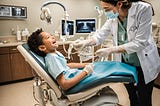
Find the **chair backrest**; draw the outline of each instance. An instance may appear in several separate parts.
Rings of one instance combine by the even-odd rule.
[[[57,83],[55,82],[47,72],[47,70],[45,66],[45,63],[44,58],[36,54],[30,50],[29,49],[28,45],[25,43],[21,45],[16,46],[18,47],[17,48],[21,54],[22,54],[25,59],[30,65],[38,75],[39,76],[47,82],[49,86],[53,89],[57,96],[57,98],[59,98],[63,95],[62,94],[59,88],[58,87]]]

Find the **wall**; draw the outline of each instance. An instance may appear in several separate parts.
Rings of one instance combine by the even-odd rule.
[[[45,22],[42,22],[40,19],[40,13],[41,13],[40,9],[42,5],[46,0],[0,0],[0,4],[10,5],[25,6],[27,7],[27,19],[23,20],[0,20],[0,36],[5,35],[11,35],[11,29],[14,28],[16,33],[16,28],[17,24],[19,26],[21,30],[25,28],[28,28],[30,32],[32,32],[37,28],[42,28],[47,31],[51,33],[52,33],[56,30],[60,30],[57,28],[60,28],[60,20],[62,19],[63,15],[63,10],[59,5],[55,5],[55,4],[47,6],[48,7],[50,8],[52,14],[53,20],[53,24],[50,25]],[[97,13],[94,6],[99,5],[99,0],[55,0],[65,5],[70,16],[69,18],[72,20],[73,20],[77,18],[95,18],[97,17]]]
[[[155,12],[155,16],[153,16],[153,22],[159,24],[160,24],[160,11],[159,10],[160,6],[159,8],[160,4],[160,0],[145,0],[151,3],[153,7]]]

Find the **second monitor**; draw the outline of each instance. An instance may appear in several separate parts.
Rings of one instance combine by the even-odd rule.
[[[89,33],[97,31],[96,30],[96,19],[92,18],[87,18],[89,19],[86,18],[84,19],[76,19],[75,21],[76,27],[75,31],[76,29],[76,33]]]

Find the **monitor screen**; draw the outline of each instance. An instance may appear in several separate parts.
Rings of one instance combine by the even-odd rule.
[[[65,20],[62,20],[62,35],[67,35],[67,31],[69,35],[74,35],[74,21],[70,20],[67,20],[65,25]]]
[[[96,19],[92,18],[93,19],[78,19],[74,20],[76,21],[76,33],[90,33],[96,31]]]

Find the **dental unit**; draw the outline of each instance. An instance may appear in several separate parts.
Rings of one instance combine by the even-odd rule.
[[[83,61],[87,61],[91,59],[92,59],[92,62],[97,61],[101,61],[105,60],[104,57],[94,56],[94,46],[87,46],[89,47],[80,48],[82,49],[78,50],[78,54],[80,58],[80,62],[82,63]],[[98,26],[97,30],[101,28],[101,19],[103,14],[103,10],[100,10],[98,6],[95,6],[95,10],[97,11],[98,15],[98,24],[97,28]],[[95,32],[92,32],[88,35],[87,39],[91,39],[90,38],[94,33]],[[79,40],[83,40],[85,39],[81,39]]]

